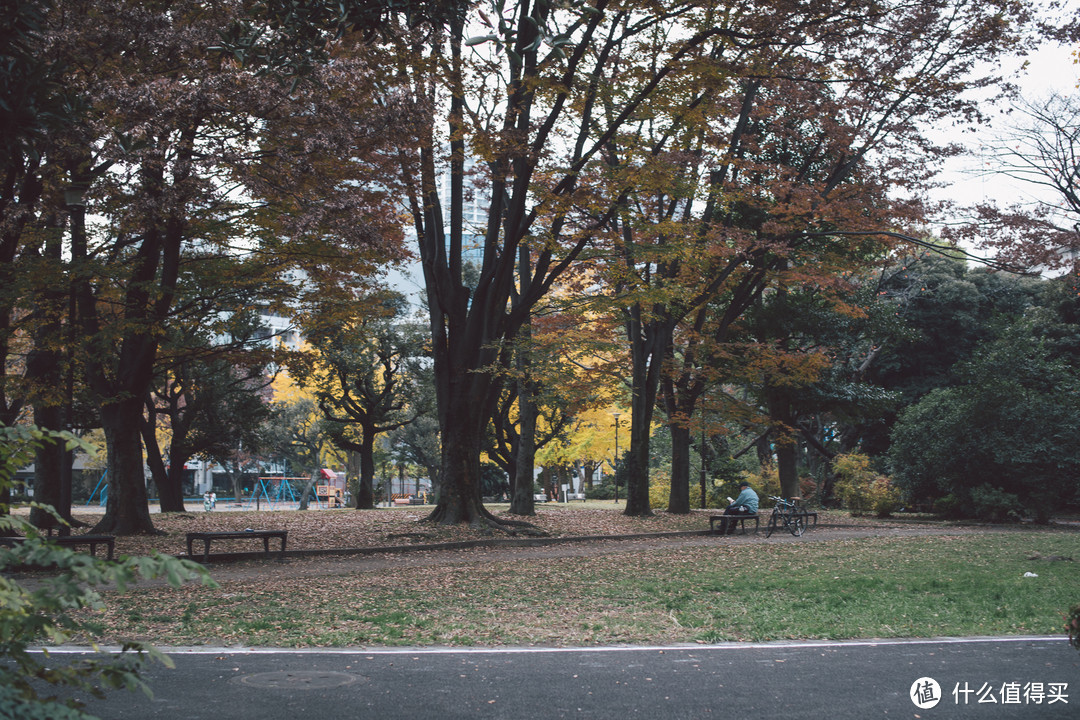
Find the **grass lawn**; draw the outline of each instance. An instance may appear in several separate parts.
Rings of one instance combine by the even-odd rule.
[[[813,532],[799,541],[733,544],[542,560],[501,560],[483,556],[467,565],[410,567],[406,557],[392,569],[341,576],[294,577],[270,564],[258,580],[224,582],[220,587],[137,588],[124,594],[105,593],[107,608],[88,617],[100,643],[142,638],[161,645],[334,646],[407,645],[581,645],[619,643],[680,643],[799,638],[865,638],[1032,634],[1064,634],[1062,616],[1070,605],[1080,602],[1080,564],[1069,560],[1028,559],[1035,554],[1080,559],[1080,533],[1025,530],[946,536],[882,537],[813,541]]]

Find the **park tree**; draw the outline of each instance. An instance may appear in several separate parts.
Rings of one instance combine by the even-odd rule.
[[[996,339],[982,345],[958,370],[958,385],[936,389],[902,412],[892,432],[889,459],[892,475],[912,504],[939,501],[939,509],[967,516],[977,515],[990,519],[1003,519],[1023,509],[1044,523],[1054,509],[1076,498],[1080,463],[1080,390],[1075,367],[1061,357],[1054,357],[1045,332],[1050,314],[1044,309],[1035,309],[1025,318],[1006,327]]]
[[[0,163],[2,167],[0,189],[0,424],[10,425],[21,420],[27,406],[33,406],[33,421],[41,428],[57,431],[73,424],[74,369],[70,360],[69,316],[68,265],[62,258],[67,213],[54,166],[57,141],[77,120],[80,104],[78,97],[64,82],[65,62],[47,51],[46,3],[29,1],[9,4],[0,20],[0,39],[4,61],[0,70]],[[37,445],[35,461],[36,484],[42,488],[41,501],[54,504],[61,517],[70,521],[70,492],[63,494],[64,463],[70,469],[70,454],[47,433],[45,441]],[[54,515],[35,510],[30,521],[44,525],[57,524]]]
[[[984,203],[973,208],[973,222],[950,230],[949,236],[985,249],[998,261],[1017,269],[1036,268],[1057,272],[1075,270],[1080,246],[1077,227],[1080,222],[1080,101],[1075,96],[1054,93],[1041,100],[1021,99],[1016,102],[1013,125],[991,143],[990,153],[995,160],[989,171],[1001,174],[1029,187],[1028,199],[1016,202],[1003,208],[996,203]]]
[[[326,54],[372,52],[393,77],[377,87],[379,97],[400,103],[406,139],[397,157],[426,283],[442,446],[442,494],[431,521],[513,528],[483,510],[479,490],[480,447],[505,379],[491,369],[508,366],[510,344],[557,280],[610,228],[633,188],[648,184],[633,173],[604,173],[605,151],[665,103],[668,117],[695,111],[693,87],[716,86],[707,107],[727,106],[713,129],[727,135],[742,106],[761,118],[785,103],[800,110],[782,130],[810,138],[787,174],[761,164],[743,173],[742,154],[754,150],[751,136],[733,148],[721,138],[719,156],[730,150],[727,179],[714,184],[717,207],[759,243],[756,268],[772,273],[794,243],[827,249],[830,243],[895,226],[918,211],[917,203],[880,206],[850,199],[915,189],[934,153],[919,131],[920,122],[976,115],[960,91],[991,82],[967,73],[978,63],[1014,46],[1027,9],[1010,2],[848,3],[838,6],[780,2],[752,2],[720,8],[694,1],[662,9],[651,3],[495,2],[478,4],[268,3],[281,45],[315,36],[292,56],[302,63],[319,59],[309,50],[330,47]],[[641,468],[632,474],[630,513],[648,513],[647,476]],[[468,251],[482,258],[476,286],[463,282]],[[224,44],[241,49],[248,26],[241,22],[227,31]],[[279,54],[258,48],[257,61],[292,68]],[[482,217],[465,215],[469,199],[483,204]],[[529,273],[515,276],[524,250],[528,250]],[[666,342],[655,342],[646,350],[662,358]],[[327,30],[339,30],[338,44],[328,43]],[[672,143],[652,144],[649,150],[670,151]],[[676,208],[694,207],[683,195]],[[641,442],[644,423],[631,432]]]
[[[836,345],[840,352],[833,371],[862,387],[876,388],[895,397],[895,403],[874,414],[850,413],[838,425],[840,452],[851,452],[857,448],[875,458],[883,456],[889,445],[889,431],[899,411],[915,403],[934,389],[956,386],[954,370],[959,363],[968,360],[980,345],[992,339],[998,327],[1021,318],[1030,307],[1041,303],[1043,281],[980,266],[969,267],[962,257],[930,251],[898,255],[876,272],[864,274],[855,281],[867,297],[861,304],[872,326],[860,340],[858,325],[841,332]]]
[[[581,364],[581,359],[599,346],[592,335],[598,327],[574,308],[574,294],[562,286],[544,307],[537,312],[513,345],[513,367],[506,369],[508,377],[490,427],[491,436],[488,454],[508,474],[511,491],[511,515],[534,515],[533,478],[537,455],[553,444],[564,444],[566,432],[575,424],[577,416],[601,403],[603,394],[597,387],[597,377]]]
[[[308,510],[311,495],[319,477],[319,473],[329,458],[339,452],[334,444],[334,430],[326,419],[313,392],[309,389],[296,383],[285,373],[280,373],[272,383],[273,395],[270,416],[262,429],[262,439],[269,458],[284,462],[290,472],[304,472],[308,477],[299,494],[299,510]]]
[[[476,487],[482,432],[501,390],[499,377],[483,369],[498,366],[537,303],[555,282],[608,227],[634,177],[606,177],[598,171],[605,150],[655,102],[686,105],[667,96],[701,79],[700,67],[712,51],[724,59],[761,47],[784,27],[791,45],[831,14],[782,4],[722,11],[692,3],[661,11],[653,6],[595,4],[561,8],[545,3],[495,3],[438,24],[420,50],[426,61],[401,64],[418,110],[416,151],[402,155],[407,175],[417,181],[407,189],[428,292],[443,449],[444,492],[431,520],[503,525],[483,510]],[[462,256],[470,241],[478,244],[483,258],[479,282],[473,291],[462,282]],[[467,194],[473,186],[483,187],[487,216],[473,232],[463,215]],[[647,479],[641,471],[634,475],[628,513],[647,512]],[[510,303],[522,248],[529,249],[531,272]],[[438,186],[444,168],[449,186],[447,209]],[[649,426],[644,409],[632,435],[642,441],[642,429]],[[468,156],[478,156],[485,165],[468,163]],[[640,392],[635,401],[652,407]],[[409,46],[402,40],[400,56]]]
[[[992,84],[996,78],[971,73],[979,61],[1015,48],[1027,14],[1019,7],[953,2],[919,6],[887,5],[832,7],[776,6],[767,26],[756,28],[755,45],[719,44],[711,55],[712,81],[696,86],[639,122],[638,133],[614,137],[605,156],[612,173],[644,175],[612,220],[612,278],[621,278],[626,289],[625,318],[635,384],[628,478],[630,485],[627,514],[647,514],[647,427],[664,360],[689,356],[671,348],[678,324],[704,328],[701,314],[713,300],[726,300],[712,325],[724,334],[760,294],[799,285],[829,287],[846,271],[880,256],[894,228],[913,228],[927,210],[917,201],[940,158],[952,151],[927,141],[923,129],[944,117],[978,117],[974,100],[963,93]],[[701,330],[680,335],[697,343]],[[691,402],[679,409],[684,423]],[[832,82],[839,72],[845,82]]]
[[[356,509],[374,508],[375,446],[378,437],[409,424],[427,411],[417,386],[422,382],[425,359],[421,332],[407,321],[408,306],[404,297],[397,293],[383,293],[376,302],[370,303],[362,314],[346,319],[324,308],[309,317],[304,333],[312,351],[298,355],[290,365],[297,381],[312,389],[334,443],[339,447],[359,454],[360,471]]]
[[[78,104],[63,82],[64,63],[46,52],[46,5],[38,2],[18,2],[6,7],[0,26],[4,60],[0,73],[0,156],[3,181],[0,185],[0,424],[13,425],[19,417],[27,401],[27,347],[31,333],[44,340],[44,332],[35,333],[30,329],[34,320],[43,320],[52,327],[59,322],[54,308],[41,319],[41,313],[54,303],[56,290],[63,217],[63,209],[58,187],[49,182],[49,160],[55,148],[55,139],[75,121]],[[36,285],[43,293],[36,303],[28,298]],[[36,259],[35,267],[26,267],[25,260]],[[39,365],[46,359],[41,354],[36,360]],[[47,402],[41,405],[52,408],[56,404]],[[61,429],[50,422],[50,429]],[[56,345],[55,336],[49,342]]]
[[[71,249],[76,271],[75,287],[87,382],[97,401],[108,448],[108,505],[96,531],[125,534],[154,531],[147,509],[140,428],[162,335],[174,313],[186,248],[232,240],[221,228],[243,214],[244,209],[229,184],[216,181],[248,151],[237,139],[251,134],[256,124],[256,87],[232,67],[215,61],[205,50],[237,7],[224,3],[209,14],[190,4],[165,8],[118,1],[109,5],[83,3],[56,17],[55,45],[81,62],[70,79],[83,87],[89,105],[78,134],[70,138],[66,163],[74,182],[88,186],[94,209],[105,218],[90,242],[76,242]]]
[[[604,2],[566,6],[501,0],[462,10],[434,28],[416,58],[401,65],[418,112],[415,144],[403,156],[403,171],[414,180],[407,189],[427,290],[443,453],[442,491],[431,521],[509,527],[514,523],[488,514],[480,502],[480,455],[485,429],[501,393],[503,380],[489,369],[508,365],[509,344],[528,322],[534,308],[592,240],[597,226],[573,222],[574,204],[585,201],[591,187],[582,183],[582,173],[606,141],[709,36],[721,31],[698,27],[656,54],[654,68],[612,114],[597,105],[598,89],[621,70],[631,36],[685,15],[699,17],[700,9],[688,6],[665,12],[632,3],[616,7]],[[478,245],[481,258],[479,283],[472,290],[463,283],[463,254],[471,243]],[[463,213],[467,196],[480,186],[486,213],[474,231]],[[529,271],[515,278],[521,256],[528,257]],[[441,197],[438,182],[445,169],[449,192]],[[401,41],[399,54],[404,58],[409,46]],[[466,162],[473,155],[484,164]]]
[[[285,239],[292,241],[290,255],[276,253],[280,273],[305,261],[309,272],[335,273],[330,258],[346,253],[358,258],[380,257],[397,245],[397,233],[381,231],[380,222],[392,216],[385,185],[373,194],[365,191],[378,179],[366,161],[372,141],[352,127],[347,138],[329,133],[305,136],[313,110],[332,109],[326,81],[296,85],[246,68],[220,54],[220,33],[244,15],[243,3],[175,3],[165,6],[116,0],[105,3],[76,2],[42,6],[39,55],[54,59],[63,87],[79,89],[67,99],[73,118],[49,136],[49,153],[33,155],[37,175],[50,181],[51,198],[64,186],[79,190],[94,223],[84,231],[82,210],[72,213],[69,282],[77,306],[74,332],[84,380],[94,397],[109,449],[109,502],[98,531],[124,534],[154,531],[147,509],[139,424],[162,338],[176,314],[184,263],[194,251],[241,255],[256,250],[277,251]],[[339,64],[333,69],[356,83],[356,67]]]
[[[142,428],[147,463],[158,492],[161,512],[184,512],[182,475],[188,460],[197,457],[208,460],[227,456],[238,447],[255,447],[259,445],[258,434],[269,413],[268,389],[274,375],[270,368],[276,354],[259,336],[263,329],[257,316],[250,312],[227,314],[220,323],[203,328],[196,326],[182,336],[174,329],[162,348],[156,385],[146,398],[146,413]],[[163,420],[168,439],[168,447],[163,451],[157,435],[159,417]],[[211,336],[214,330],[225,332],[217,337]]]

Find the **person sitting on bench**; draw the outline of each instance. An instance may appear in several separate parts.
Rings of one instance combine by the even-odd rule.
[[[757,513],[759,500],[756,492],[751,489],[747,481],[739,482],[740,494],[725,510],[724,515],[752,515]],[[733,534],[738,523],[733,520],[721,519],[720,535]]]

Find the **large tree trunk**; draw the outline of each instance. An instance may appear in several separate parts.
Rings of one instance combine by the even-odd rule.
[[[631,368],[632,384],[630,446],[622,472],[617,474],[616,481],[625,476],[627,486],[625,516],[647,516],[652,514],[649,497],[649,471],[651,427],[659,386],[663,353],[669,343],[670,333],[662,320],[654,320],[647,323],[642,323],[642,307],[636,304],[627,311],[626,329],[632,357]]]
[[[57,431],[65,429],[65,414],[63,406],[63,357],[57,345],[70,339],[64,335],[59,319],[65,311],[66,295],[49,285],[36,289],[40,294],[35,312],[36,325],[33,331],[33,346],[27,357],[25,376],[33,399],[35,424],[42,429]],[[70,487],[65,497],[63,483],[66,454],[64,441],[57,440],[44,443],[35,453],[34,501],[52,506],[63,519],[71,523]],[[68,533],[68,527],[58,522],[52,514],[39,508],[31,508],[30,522],[40,528],[58,527],[63,535]],[[60,245],[55,239],[48,243],[45,255],[59,265]]]
[[[105,515],[91,531],[96,534],[133,535],[140,534],[156,534],[148,509],[140,428],[143,406],[141,398],[129,398],[104,406],[100,414],[106,438],[108,462],[107,468],[108,494]]]
[[[161,512],[185,512],[183,489],[183,480],[187,458],[184,454],[178,457],[172,457],[170,465],[167,470],[164,483],[157,486],[159,498],[159,508]]]
[[[669,428],[671,435],[672,448],[671,471],[671,484],[667,512],[685,514],[690,512],[689,478],[690,474],[690,429],[680,425],[670,424]]]
[[[708,504],[707,490],[708,474],[707,470],[708,466],[708,458],[711,451],[703,433],[701,438],[700,455],[700,509],[706,509]]]
[[[791,498],[801,497],[801,492],[799,484],[797,469],[797,443],[794,437],[786,435],[776,438],[775,449],[777,460],[777,465],[782,497]]]
[[[371,509],[375,508],[374,485],[375,470],[374,449],[375,433],[363,428],[361,444],[358,452],[360,469],[358,487],[357,485],[356,509]]]
[[[626,478],[626,507],[623,514],[630,516],[645,516],[652,515],[649,497],[649,473],[651,413],[647,413],[649,417],[639,419],[639,414],[636,410],[637,403],[635,403],[635,411],[632,418],[630,448],[625,457],[620,474]]]
[[[511,487],[513,494],[509,511],[513,514],[528,516],[535,515],[535,506],[533,490],[536,442],[537,408],[532,399],[530,384],[525,381],[519,383],[519,436],[515,461],[514,482]]]
[[[63,508],[61,481],[65,456],[64,441],[51,440],[42,444],[35,453],[34,483],[34,501],[53,507],[60,516],[66,519],[70,519],[70,506]],[[35,407],[34,421],[37,426],[44,429],[57,430],[61,429],[63,416],[62,408],[54,406]],[[30,513],[30,523],[39,528],[59,528],[64,535],[67,529],[51,513],[33,506]]]
[[[479,528],[487,524],[485,518],[490,518],[490,514],[482,507],[480,491],[480,455],[481,437],[476,428],[475,410],[463,404],[447,409],[447,424],[442,431],[442,474],[441,491],[438,504],[428,519],[441,524],[468,523]]]
[[[298,510],[309,510],[309,500],[312,493],[312,489],[317,483],[319,472],[319,468],[312,469],[312,471],[301,493]]]
[[[156,424],[152,415],[141,423],[141,430],[146,452],[146,462],[151,471],[151,477],[157,489],[159,501],[160,512],[184,512],[182,482],[184,465],[188,458],[188,453],[175,434],[170,449],[170,466],[166,467],[155,434]]]
[[[782,497],[791,498],[802,497],[797,472],[798,444],[794,429],[794,419],[790,404],[785,397],[775,395],[768,400],[770,414],[774,427],[772,434]]]

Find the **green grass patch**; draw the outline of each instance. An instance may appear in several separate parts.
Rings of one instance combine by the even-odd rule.
[[[107,609],[94,619],[101,642],[140,638],[167,645],[226,643],[282,646],[443,645],[584,645],[606,643],[712,642],[732,640],[819,639],[1032,634],[1064,634],[1062,614],[1080,599],[1080,565],[1074,561],[1029,560],[1032,555],[1080,558],[1080,535],[1036,530],[961,535],[730,544],[680,550],[658,550],[588,557],[492,562],[490,558],[468,565],[409,568],[314,578],[273,577],[210,588],[199,586],[148,589],[107,597]]]

